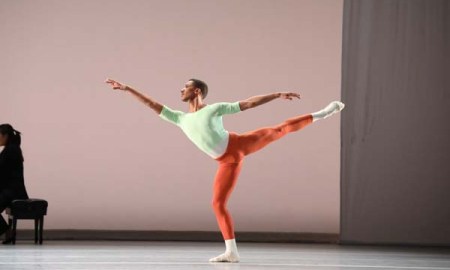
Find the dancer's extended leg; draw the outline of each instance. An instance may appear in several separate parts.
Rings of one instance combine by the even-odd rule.
[[[321,119],[324,119],[342,110],[345,106],[341,101],[333,101],[323,109],[317,112],[288,119],[279,125],[278,126],[262,128],[254,131],[252,131],[239,135],[239,145],[243,155],[248,155],[261,149],[270,143],[279,139],[288,133],[297,131],[314,122]]]
[[[240,149],[243,155],[248,155],[259,150],[263,148],[270,143],[275,141],[279,139],[288,133],[297,131],[303,128],[313,122],[313,118],[311,114],[308,114],[288,119],[279,125],[272,127],[267,127],[244,133],[239,135],[239,139]]]

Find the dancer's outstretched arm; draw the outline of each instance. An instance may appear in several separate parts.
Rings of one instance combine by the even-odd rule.
[[[264,104],[277,98],[280,98],[292,100],[293,98],[297,98],[300,99],[300,94],[296,93],[286,92],[277,92],[279,93],[275,93],[264,95],[255,96],[239,102],[240,107],[241,111],[256,107],[260,105]]]
[[[130,93],[152,109],[159,115],[163,109],[163,105],[159,103],[152,98],[143,94],[127,85],[125,85],[116,81],[111,79],[108,79],[104,82],[109,84],[116,90],[120,90],[125,91]]]

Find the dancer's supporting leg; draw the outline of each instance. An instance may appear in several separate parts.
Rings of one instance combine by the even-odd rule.
[[[242,160],[235,163],[219,162],[219,167],[217,171],[214,183],[213,206],[217,221],[226,245],[226,252],[214,258],[210,259],[211,262],[239,262],[239,256],[236,245],[232,218],[226,206],[228,200],[235,185],[242,166]]]

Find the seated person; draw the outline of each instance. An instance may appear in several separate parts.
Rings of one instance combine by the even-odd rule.
[[[21,140],[20,132],[16,131],[10,124],[0,124],[0,145],[3,149],[0,154],[0,213],[4,211],[10,204],[13,200],[20,199],[29,199],[24,185],[23,166],[23,158],[22,151],[20,146]],[[1,215],[0,216],[0,236],[7,232],[9,227]]]

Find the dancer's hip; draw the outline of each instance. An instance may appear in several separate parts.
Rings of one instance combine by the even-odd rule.
[[[238,134],[234,132],[229,132],[228,144],[227,145],[225,152],[219,157],[214,159],[216,160],[220,163],[237,163],[241,162],[244,156],[240,151],[239,134]]]

